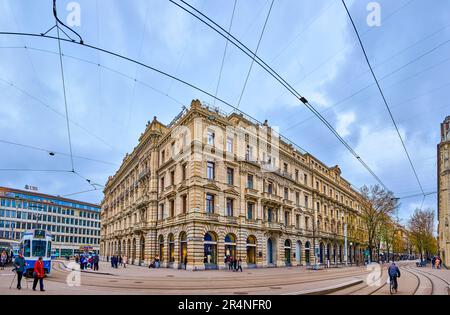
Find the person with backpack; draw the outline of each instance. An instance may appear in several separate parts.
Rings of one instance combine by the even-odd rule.
[[[396,292],[398,288],[398,286],[397,278],[400,278],[400,271],[398,267],[395,263],[396,262],[392,262],[388,269],[388,274],[390,278],[391,279],[389,280],[394,282],[394,288]]]

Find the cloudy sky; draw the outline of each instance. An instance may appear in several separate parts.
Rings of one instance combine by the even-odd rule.
[[[322,113],[391,190],[399,197],[421,193],[388,114],[366,64],[359,44],[340,0],[275,0],[259,49],[258,55],[275,69]],[[426,192],[436,191],[436,146],[439,141],[440,124],[449,112],[450,102],[445,95],[450,85],[450,3],[446,0],[380,0],[381,26],[370,27],[367,23],[367,0],[349,1],[348,5],[401,132]],[[117,170],[126,152],[131,152],[147,121],[156,116],[166,124],[195,98],[212,104],[214,100],[209,97],[160,75],[125,61],[71,43],[62,43],[64,65],[75,168],[80,175],[102,185]],[[84,179],[69,172],[50,172],[14,171],[10,169],[71,170],[69,151],[57,42],[49,39],[0,35],[0,185],[21,188],[28,184],[38,186],[40,192],[65,195],[92,189]],[[226,40],[167,0],[80,0],[81,25],[74,28],[87,43],[120,53],[180,77],[214,94],[217,85]],[[285,135],[330,166],[340,165],[344,177],[357,187],[376,182],[371,176],[311,112],[255,64],[239,108],[260,120],[267,119]],[[0,31],[43,32],[54,24],[51,0],[0,0]],[[272,0],[237,0],[231,32],[251,49],[255,49]],[[234,46],[229,44],[217,96],[233,104],[237,105],[251,61]],[[189,2],[228,30],[235,0],[189,0]],[[406,219],[422,202],[422,197],[403,199],[399,215]],[[78,199],[94,202],[101,202],[103,192],[99,190],[72,196]],[[59,17],[66,22],[68,1],[58,0]],[[436,195],[425,198],[424,206],[436,209]],[[53,155],[26,146],[46,149],[57,153]],[[231,109],[220,103],[215,103],[228,113]]]

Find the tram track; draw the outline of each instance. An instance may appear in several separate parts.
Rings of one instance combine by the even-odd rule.
[[[109,276],[97,276],[96,279],[101,278],[108,281],[114,281],[113,284],[102,283],[89,281],[90,282],[83,281],[83,285],[93,287],[138,290],[150,290],[159,291],[164,290],[169,291],[192,291],[205,290],[205,286],[199,287],[187,287],[179,286],[180,280],[184,280],[185,284],[193,284],[193,279],[182,279],[172,280],[172,282],[175,282],[179,285],[175,287],[161,287],[149,282],[144,279],[140,278],[140,280],[135,279],[113,278]],[[269,289],[280,289],[284,286],[303,284],[349,278],[360,276],[366,274],[368,271],[354,271],[350,272],[342,272],[342,274],[337,276],[335,275],[322,274],[318,275],[316,274],[306,280],[305,279],[281,282],[271,282],[263,284],[251,283],[243,285],[227,285],[223,283],[219,286],[208,286],[208,289],[213,290],[237,290],[242,291],[248,289],[268,288]],[[57,276],[48,279],[48,281],[55,282],[64,283],[65,279],[69,272],[59,270],[54,267],[55,272]],[[267,282],[270,279],[275,279],[279,280],[279,278],[270,278],[262,277],[257,281],[263,281]],[[236,282],[236,279],[218,279],[220,281]],[[131,285],[126,281],[134,281],[134,284],[140,284],[138,285]],[[205,282],[212,281],[208,279],[201,279]],[[214,279],[214,283],[217,283],[216,279]],[[62,275],[62,279],[58,278]]]
[[[374,289],[369,290],[371,287],[371,285],[366,283],[357,285],[353,289],[349,290],[348,288],[331,293],[337,295],[374,295],[379,294],[382,289],[386,288],[387,284],[387,278],[388,276],[387,271],[387,267],[383,267],[385,268],[381,268],[381,273],[379,278],[374,281],[379,281],[383,282],[383,284]],[[414,272],[410,271],[409,265],[405,265],[402,269],[413,277],[410,278],[415,279],[416,285],[410,295],[416,295],[419,289],[421,284],[421,280]],[[433,282],[429,279],[431,283]]]
[[[103,274],[97,274],[94,272],[88,272],[90,277],[95,278],[103,279],[106,277],[120,277],[120,280],[131,281],[142,280],[142,277],[134,277],[124,278],[119,275],[111,274],[107,275]],[[345,274],[346,276],[350,276],[354,275],[356,276],[369,272],[365,270],[350,270],[352,271],[344,270],[340,270],[338,274]],[[263,275],[263,276],[257,278],[251,277],[253,281],[258,280],[276,280],[281,276],[286,274],[281,272],[279,274],[275,274],[272,276]],[[293,274],[296,275],[300,275],[303,277],[315,276],[318,275],[323,276],[328,275],[328,273],[324,273],[308,272],[300,271]],[[215,275],[213,278],[211,277],[200,278],[200,280],[208,281],[213,280],[214,282],[219,281],[229,281],[234,279],[228,277],[224,277],[220,278]],[[172,281],[167,277],[174,278],[174,275],[167,275],[165,276],[159,276],[152,279],[153,280],[157,280]],[[69,269],[61,262],[57,262],[65,267],[67,269],[56,269],[54,265],[52,269],[58,271],[67,273],[73,271]],[[176,280],[171,280],[178,282],[192,282],[191,278],[183,279],[183,277],[177,277]],[[245,273],[242,274],[245,276]],[[281,268],[278,270],[282,270]]]
[[[432,284],[433,292],[434,295],[435,287],[433,280],[428,276],[432,276],[438,279],[444,283],[447,289],[447,294],[449,294],[450,296],[450,282],[447,280],[435,274],[436,273],[429,272],[425,270],[418,270],[418,268],[409,268],[429,279]]]
[[[417,284],[412,292],[412,294],[407,294],[410,295],[415,295],[417,292],[420,286],[421,281],[419,277],[414,273],[408,270],[406,265],[403,269],[403,271],[405,271],[410,274],[414,276],[414,277],[417,281]],[[387,280],[387,276],[386,278],[386,279],[383,284],[383,285],[368,294],[370,295],[374,295],[374,294],[379,292],[382,289],[388,285]],[[390,275],[386,275],[388,276]]]

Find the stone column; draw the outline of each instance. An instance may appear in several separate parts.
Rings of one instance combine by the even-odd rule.
[[[174,256],[173,269],[179,269],[180,267],[181,262],[180,261],[180,248],[179,235],[174,235]]]
[[[284,241],[281,237],[277,237],[277,239],[274,245],[276,247],[274,247],[276,254],[276,263],[277,267],[281,267],[285,266],[285,260],[284,245]]]

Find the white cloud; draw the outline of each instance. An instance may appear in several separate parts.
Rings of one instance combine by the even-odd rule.
[[[337,117],[338,119],[336,128],[338,133],[343,137],[347,137],[350,133],[349,126],[355,121],[356,117],[355,113],[353,112],[348,112],[346,113],[338,114]]]

